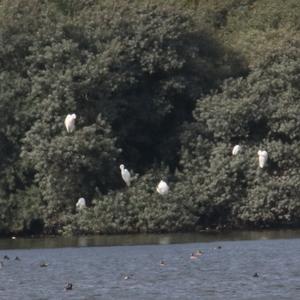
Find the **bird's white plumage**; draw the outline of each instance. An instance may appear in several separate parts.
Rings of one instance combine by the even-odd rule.
[[[165,181],[161,180],[157,186],[156,191],[157,189],[157,192],[161,195],[166,195],[169,191],[169,187],[167,183]]]
[[[233,147],[232,154],[233,155],[237,155],[241,150],[241,146],[240,145],[236,145]]]
[[[65,119],[64,123],[67,131],[69,133],[74,131],[75,129],[75,124],[76,114],[72,113],[74,114],[68,114]]]
[[[76,208],[80,210],[86,208],[86,200],[82,197],[80,198],[79,198],[76,204]]]
[[[264,168],[266,164],[268,159],[268,155],[267,151],[263,150],[259,150],[257,154],[258,154],[259,163],[259,167],[262,168]]]
[[[125,168],[123,164],[120,165],[122,179],[124,180],[127,186],[130,186],[131,177],[130,172],[126,169]]]

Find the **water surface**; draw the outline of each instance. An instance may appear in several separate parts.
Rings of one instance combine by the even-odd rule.
[[[244,300],[256,299],[265,300],[300,299],[300,244],[299,231],[277,232],[265,232],[245,234],[239,237],[232,233],[228,235],[196,235],[192,234],[140,236],[105,237],[106,242],[100,238],[92,237],[77,239],[60,239],[40,240],[22,239],[0,241],[0,257],[4,263],[1,269],[0,299],[32,299],[87,299],[175,299],[235,299]],[[190,259],[190,254],[197,249],[201,249],[205,253],[196,260]],[[65,282],[71,282],[74,290],[64,291]],[[40,261],[48,262],[48,267],[40,268]],[[160,266],[160,260],[165,260],[165,266]],[[3,260],[4,255],[10,256],[10,260]],[[14,244],[16,248],[23,246],[18,249],[9,249]],[[252,277],[256,271],[260,277]],[[70,247],[72,244],[76,246],[80,245],[85,247]],[[49,246],[54,248],[43,248],[43,245]],[[14,260],[17,255],[21,261]],[[28,246],[38,247],[33,249]]]
[[[15,240],[6,238],[4,239],[0,239],[0,249],[33,248],[47,248],[87,246],[100,246],[131,245],[163,244],[209,242],[216,241],[252,240],[279,239],[283,239],[300,238],[300,229],[293,229],[291,230],[271,230],[249,231],[227,231],[223,232],[217,231],[206,231],[198,233],[185,233],[163,234],[140,234],[118,235],[104,235],[92,236],[70,237],[57,237],[35,238],[21,238],[17,237]]]

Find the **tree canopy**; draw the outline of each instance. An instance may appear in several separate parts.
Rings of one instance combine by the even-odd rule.
[[[1,206],[0,233],[87,233],[164,232],[213,228],[252,226],[296,226],[299,222],[298,185],[299,144],[300,138],[298,115],[299,105],[299,44],[297,11],[299,7],[295,0],[289,0],[286,6],[273,0],[272,10],[267,9],[270,1],[201,1],[115,1],[5,0],[0,3],[0,202]],[[121,178],[119,166],[123,162],[133,175],[132,187],[127,188]],[[68,133],[63,124],[68,113],[76,113],[75,132]],[[268,151],[269,157],[266,168],[259,169],[256,155],[259,149]],[[163,197],[154,190],[162,178],[170,185],[170,193]],[[75,204],[81,196],[87,200],[87,209],[76,211]],[[233,157],[230,152],[235,144],[243,146],[240,154]]]

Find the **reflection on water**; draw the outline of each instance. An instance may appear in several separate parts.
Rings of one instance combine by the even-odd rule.
[[[5,239],[0,239],[0,249],[35,248],[79,247],[94,246],[132,245],[162,244],[161,245],[180,243],[187,243],[208,242],[219,241],[250,240],[288,239],[295,238],[300,238],[300,229],[295,230],[272,230],[250,231],[238,231],[218,232],[208,231],[210,232],[192,233],[162,234],[146,234],[124,235],[105,235],[91,236],[69,237],[57,237],[35,238],[27,238]]]

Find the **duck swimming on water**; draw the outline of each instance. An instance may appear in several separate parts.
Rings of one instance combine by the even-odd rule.
[[[45,262],[41,262],[40,265],[40,267],[47,267],[48,265],[49,264]]]
[[[196,256],[201,256],[203,254],[203,250],[202,252],[199,248],[195,253]]]
[[[165,261],[163,260],[160,261],[160,266],[165,266]]]
[[[71,282],[70,284],[69,282],[65,284],[65,290],[72,290],[73,286]]]

